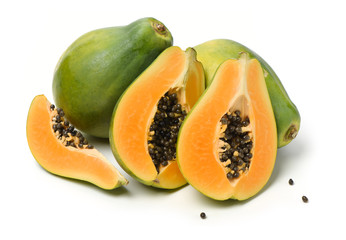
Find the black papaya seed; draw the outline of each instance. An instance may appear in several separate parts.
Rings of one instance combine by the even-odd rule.
[[[308,199],[306,196],[302,196],[302,199],[304,203],[308,203],[309,200]]]
[[[291,179],[289,179],[289,185],[293,185],[294,183],[295,182]]]

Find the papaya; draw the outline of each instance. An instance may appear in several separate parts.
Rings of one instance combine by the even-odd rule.
[[[86,33],[73,42],[62,55],[55,68],[53,82],[53,94],[56,105],[64,110],[66,115],[70,122],[80,130],[90,135],[104,138],[108,138],[110,122],[113,110],[116,103],[121,94],[138,75],[152,63],[152,62],[163,50],[172,45],[173,39],[171,34],[164,24],[153,18],[142,18],[126,26],[102,28]]]
[[[170,189],[178,188],[184,185],[186,181],[180,172],[176,160],[176,143],[179,129],[187,114],[203,92],[205,87],[203,67],[196,59],[196,52],[190,48],[184,51],[174,45],[162,52],[159,56],[129,87],[122,95],[114,109],[110,127],[110,143],[113,154],[121,167],[134,178],[143,184],[159,188]]]
[[[180,128],[177,145],[177,162],[182,174],[189,183],[200,192],[209,197],[216,200],[222,200],[231,199],[244,200],[253,196],[261,190],[270,177],[275,164],[277,149],[277,135],[275,118],[260,62],[255,59],[250,59],[246,53],[242,53],[239,59],[229,59],[220,65],[211,83],[195,106],[189,114]]]
[[[197,52],[197,58],[203,65],[205,72],[207,86],[211,84],[214,75],[219,65],[228,59],[238,59],[240,52],[247,52],[251,58],[255,58],[260,62],[264,72],[265,79],[275,116],[277,126],[278,148],[285,146],[293,140],[297,136],[300,126],[300,115],[298,109],[289,97],[285,89],[277,75],[267,62],[252,50],[241,44],[232,40],[221,39],[211,40],[194,47]]]
[[[81,132],[76,130],[64,116],[64,111],[60,108],[56,108],[55,105],[50,103],[44,95],[38,95],[33,100],[30,107],[27,119],[26,131],[28,144],[31,151],[35,159],[43,168],[49,172],[60,176],[87,181],[103,189],[113,189],[129,183],[109,161],[88,142]]]

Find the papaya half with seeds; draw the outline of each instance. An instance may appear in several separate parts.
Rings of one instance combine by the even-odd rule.
[[[56,109],[54,105],[50,104],[45,95],[38,95],[33,100],[31,104],[27,119],[26,131],[28,144],[31,151],[37,162],[47,171],[60,176],[82,180],[92,183],[103,189],[113,189],[129,183],[109,161],[91,145],[87,141],[81,133],[74,128],[64,117],[64,113],[62,109]]]
[[[195,52],[191,47],[184,52],[178,47],[173,46],[167,49],[133,82],[120,98],[114,110],[110,128],[110,145],[116,159],[126,172],[142,183],[159,188],[174,189],[186,184],[186,181],[180,172],[176,160],[176,144],[179,128],[187,114],[203,92],[205,87],[203,67],[196,59]]]
[[[211,40],[194,47],[197,52],[197,58],[203,65],[205,72],[207,86],[211,84],[214,74],[221,63],[228,59],[238,59],[240,52],[247,52],[251,58],[255,58],[260,62],[264,72],[264,76],[276,119],[278,139],[278,146],[279,148],[284,146],[291,142],[297,135],[300,127],[300,115],[298,109],[290,99],[280,80],[274,71],[267,62],[263,60],[260,56],[253,51],[237,42],[231,40],[221,39],[214,40]]]
[[[205,195],[216,200],[236,199],[241,200],[247,199],[253,196],[262,189],[270,177],[275,163],[277,148],[277,136],[275,119],[260,63],[254,59],[250,59],[244,52],[238,60],[231,59],[224,62],[218,69],[212,82],[184,121],[179,133],[177,147],[177,159],[179,167],[184,177],[192,186]]]
[[[108,138],[109,126],[114,107],[118,99],[123,92],[138,75],[151,64],[154,59],[166,48],[172,46],[173,39],[171,34],[164,24],[157,20],[152,18],[142,18],[126,26],[105,28],[92,31],[83,35],[74,42],[63,54],[58,62],[54,73],[53,86],[53,92],[55,104],[64,110],[68,119],[80,130],[86,133],[97,137]]]

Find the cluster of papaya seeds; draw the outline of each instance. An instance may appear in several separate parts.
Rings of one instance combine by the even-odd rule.
[[[58,175],[84,180],[106,189],[111,189],[128,184],[126,180],[113,165],[86,140],[82,133],[109,139],[111,149],[117,161],[124,171],[143,184],[163,189],[176,189],[188,183],[204,195],[217,200],[235,199],[242,200],[250,198],[260,191],[269,179],[275,163],[277,148],[285,146],[297,136],[300,124],[300,115],[273,69],[258,55],[243,45],[230,40],[213,40],[185,50],[172,45],[173,39],[168,29],[158,19],[144,18],[125,26],[95,30],[80,37],[66,50],[60,59],[54,72],[53,91],[56,108],[42,95],[35,97],[30,108],[27,123],[27,135],[30,148],[37,161],[48,171]]]

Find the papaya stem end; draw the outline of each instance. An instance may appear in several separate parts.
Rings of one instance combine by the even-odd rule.
[[[159,22],[154,22],[152,25],[155,31],[160,35],[166,36],[167,34],[167,29],[165,25]]]
[[[288,130],[286,134],[286,139],[290,141],[294,139],[297,135],[298,134],[298,130],[296,126],[294,125],[292,125]]]

